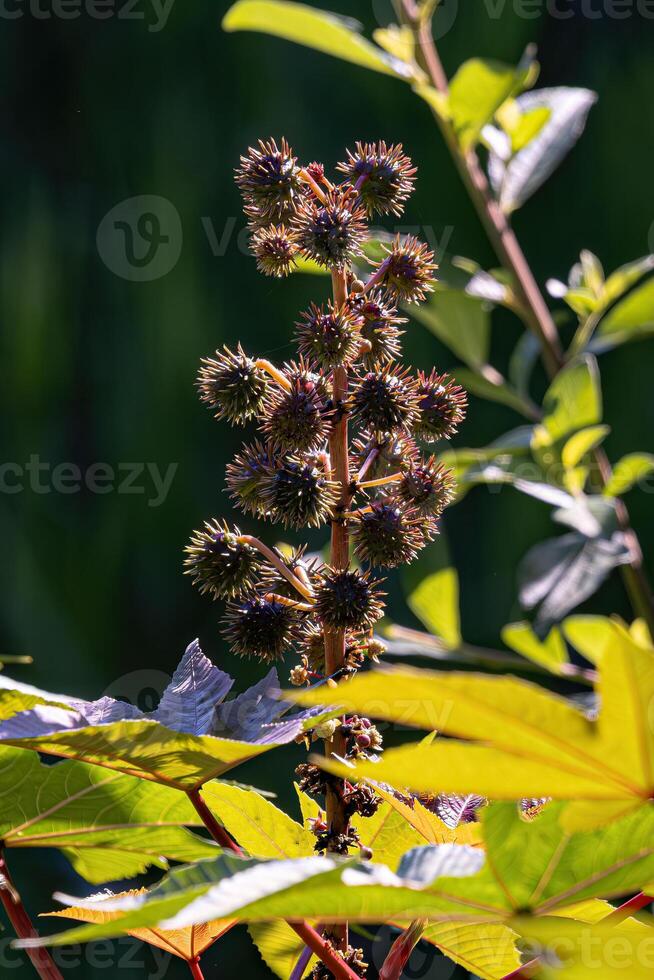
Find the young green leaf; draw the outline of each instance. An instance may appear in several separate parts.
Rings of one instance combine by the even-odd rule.
[[[596,361],[591,355],[585,355],[568,364],[555,378],[545,396],[543,407],[544,415],[542,426],[537,427],[534,438],[535,446],[542,446],[554,444],[578,430],[601,423],[602,414],[602,399],[599,374]]]
[[[476,144],[484,126],[491,121],[497,111],[507,99],[517,94],[526,82],[529,74],[528,69],[518,68],[496,61],[475,58],[464,63],[458,70],[451,81],[447,106],[450,119],[463,149],[470,149]]]
[[[634,453],[625,456],[615,465],[612,476],[606,485],[603,492],[608,497],[619,496],[629,491],[641,480],[650,475],[654,470],[654,455],[646,453]]]
[[[502,640],[508,647],[529,659],[544,666],[555,674],[561,674],[564,666],[569,664],[569,658],[566,645],[558,628],[553,628],[543,641],[538,637],[528,622],[509,624],[502,631]]]
[[[592,344],[592,349],[599,352],[609,350],[624,343],[645,338],[654,332],[654,279],[650,278],[610,309],[601,321]]]
[[[354,20],[306,5],[285,0],[238,0],[225,15],[222,25],[225,31],[256,31],[276,36],[308,47],[371,70],[404,78],[410,77],[412,73],[405,63],[365,39],[360,34],[361,26]]]
[[[456,568],[445,568],[425,578],[409,595],[407,601],[410,608],[428,630],[443,639],[449,649],[457,649],[462,643],[459,607],[459,583]]]

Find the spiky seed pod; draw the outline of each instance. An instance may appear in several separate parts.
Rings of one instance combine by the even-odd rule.
[[[185,573],[190,575],[202,594],[209,593],[215,598],[231,598],[253,589],[259,574],[263,566],[263,562],[258,552],[248,544],[240,541],[241,533],[238,527],[231,528],[214,520],[205,523],[204,528],[194,532],[190,543],[186,548]]]
[[[434,252],[412,235],[408,235],[404,238],[398,235],[390,248],[383,246],[388,255],[378,263],[379,281],[399,300],[409,303],[424,302],[428,293],[433,292],[437,266],[434,262]]]
[[[274,448],[283,452],[303,453],[318,450],[326,441],[331,425],[331,403],[325,380],[322,376],[308,370],[302,360],[299,365],[292,362],[284,371],[292,389],[288,392],[280,386],[270,385],[261,415],[261,428]]]
[[[439,517],[445,508],[453,500],[455,485],[454,478],[451,470],[441,464],[433,456],[428,459],[410,467],[405,474],[397,490],[398,497],[407,505],[414,508],[418,515]]]
[[[263,404],[267,388],[267,377],[244,352],[239,343],[236,353],[226,347],[221,351],[216,351],[215,358],[203,358],[198,376],[197,383],[201,400],[214,410],[215,418],[224,418],[234,424],[243,424],[259,412]]]
[[[383,363],[396,359],[401,353],[400,337],[403,333],[398,326],[407,322],[406,318],[399,316],[397,308],[389,294],[385,293],[381,290],[373,290],[369,295],[352,294],[349,300],[350,307],[359,319],[359,329],[361,340],[368,342],[371,348],[369,352],[365,352],[360,359],[365,368],[371,369],[379,362]]]
[[[384,432],[375,434],[365,430],[353,443],[353,463],[352,470],[360,470],[374,451],[375,455],[366,472],[365,479],[377,479],[406,469],[419,460],[419,451],[414,441],[407,434],[400,432]]]
[[[281,658],[297,637],[297,615],[293,608],[274,600],[252,595],[244,600],[228,603],[224,623],[223,633],[234,652],[245,657],[256,657],[265,662],[271,662]]]
[[[389,146],[383,141],[373,144],[357,142],[355,152],[347,151],[348,159],[337,167],[358,189],[362,200],[371,216],[375,213],[401,216],[406,201],[414,189],[417,170],[404,152],[401,144]]]
[[[359,375],[353,396],[352,407],[352,415],[360,424],[377,432],[385,432],[397,429],[409,430],[418,415],[418,383],[408,372],[395,365],[385,365],[372,371]]]
[[[355,193],[349,188],[338,188],[328,192],[324,203],[311,196],[307,196],[300,205],[292,226],[297,235],[299,247],[306,257],[325,267],[341,269],[361,253],[367,232],[365,211],[358,202]]]
[[[249,446],[244,446],[242,450],[226,468],[226,480],[230,495],[242,510],[255,516],[265,516],[267,507],[263,494],[263,491],[272,462],[269,450],[258,441]]]
[[[361,514],[360,518],[353,524],[352,533],[357,557],[361,560],[380,567],[392,568],[412,562],[426,543],[420,528],[421,521],[413,511],[404,508],[395,501],[375,501],[371,506],[370,510]]]
[[[279,147],[273,138],[266,141],[259,141],[259,148],[249,147],[247,155],[241,157],[241,164],[236,173],[236,182],[241,192],[248,209],[248,216],[251,220],[267,224],[272,222],[288,220],[294,213],[303,192],[296,159],[286,140],[282,139]]]
[[[325,176],[325,169],[323,164],[318,162],[312,162],[305,167],[306,171],[309,175],[317,184],[321,184],[324,180]]]
[[[270,471],[265,490],[265,499],[273,516],[287,527],[298,529],[305,527],[319,527],[329,520],[338,498],[337,485],[327,478],[323,471],[310,460],[288,457]]]
[[[449,439],[458,431],[458,427],[465,417],[467,405],[467,395],[464,389],[446,374],[439,375],[435,370],[429,376],[419,371],[418,380],[418,396],[419,416],[415,426],[415,434],[428,443],[433,443],[443,439]]]
[[[302,314],[302,321],[296,324],[299,351],[307,360],[325,370],[330,371],[341,364],[350,362],[358,353],[360,337],[357,327],[357,318],[347,306],[337,308],[330,301],[326,309],[312,303],[310,309]]]
[[[295,258],[298,253],[298,248],[293,233],[283,225],[273,224],[254,229],[250,243],[250,247],[257,260],[257,268],[264,274],[272,277],[283,278],[289,275],[293,267]]]
[[[357,570],[337,570],[327,567],[324,571],[322,579],[316,591],[315,613],[326,629],[335,630],[349,629],[360,630],[370,627],[383,616],[382,595],[379,589],[380,582]]]
[[[322,830],[322,824],[318,824],[314,826],[314,833],[316,833],[317,840],[314,846],[314,850],[318,853],[328,852],[344,855],[348,855],[350,848],[359,848],[361,842],[357,830],[353,827],[349,827],[346,832],[340,833],[331,829]],[[332,978],[331,972],[327,971],[326,976]]]

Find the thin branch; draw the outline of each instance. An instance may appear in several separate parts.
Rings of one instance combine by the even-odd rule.
[[[427,924],[427,919],[417,919],[396,939],[385,960],[379,975],[379,980],[401,980],[403,972],[409,961],[412,951],[419,942]]]
[[[276,366],[266,359],[260,358],[255,362],[255,366],[259,369],[264,371],[278,383],[285,391],[290,392],[291,390],[291,384],[283,373]]]
[[[645,908],[654,901],[654,897],[641,892],[617,908],[602,921],[609,924],[619,924],[632,915]]]
[[[515,234],[504,212],[494,197],[475,151],[462,149],[451,124],[434,110],[434,115],[455,163],[498,257],[513,278],[520,308],[527,325],[540,342],[543,364],[551,380],[566,363],[556,325]],[[636,615],[644,617],[650,628],[654,632],[654,596],[643,567],[642,551],[638,538],[631,525],[628,511],[623,501],[616,501],[616,514],[620,528],[626,537],[631,556],[629,564],[622,566],[621,571],[626,590]],[[449,91],[449,84],[433,36],[431,19],[423,17],[414,0],[401,0],[403,13],[413,28],[417,44],[418,58],[436,90],[445,96]],[[612,472],[608,458],[600,447],[593,452],[601,474],[603,486],[607,484]]]
[[[313,950],[309,946],[305,945],[294,967],[289,980],[303,980],[308,965],[313,954]],[[317,929],[317,935],[322,935],[322,929]]]
[[[309,186],[310,186],[315,196],[324,204],[327,202],[327,197],[320,187],[310,174],[305,169],[299,170],[299,178]]]
[[[379,456],[381,451],[376,447],[371,450],[366,459],[357,476],[356,480],[359,484],[364,481],[365,477],[372,466]]]
[[[306,922],[290,922],[288,923],[304,942],[321,960],[331,971],[338,980],[360,980],[359,976],[353,971],[335,951],[331,945],[323,938]]]
[[[238,538],[239,543],[249,544],[252,547],[256,548],[280,573],[308,602],[312,602],[314,598],[313,590],[310,584],[306,584],[299,579],[284,563],[278,555],[256,537],[249,535],[244,535]]]
[[[315,604],[303,603],[275,593],[267,593],[264,598],[268,601],[273,601],[277,603],[294,609],[303,612],[312,612]]]
[[[358,484],[359,489],[368,489],[383,486],[399,482],[404,478],[404,473],[397,473],[388,476],[373,480],[363,482]]]
[[[187,795],[203,823],[213,839],[221,846],[230,850],[239,857],[244,857],[243,851],[234,841],[222,825],[220,825],[202,797],[199,789],[188,790]]]
[[[38,938],[38,933],[31,921],[13,881],[6,862],[3,848],[0,845],[0,899],[10,922],[18,938],[22,940]],[[25,949],[25,951],[41,980],[63,980],[62,976],[47,950],[41,947]]]

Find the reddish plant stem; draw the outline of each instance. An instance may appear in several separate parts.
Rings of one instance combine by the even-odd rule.
[[[19,939],[33,939],[38,937],[38,933],[32,923],[13,882],[5,858],[4,851],[0,845],[0,899],[10,922],[16,934]],[[63,980],[62,976],[47,950],[43,948],[33,948],[25,950],[41,980]]]
[[[649,905],[654,901],[654,897],[641,892],[617,908],[603,920],[606,924],[618,924]]]
[[[534,959],[506,976],[502,980],[532,980],[533,975],[532,970],[538,966],[539,966],[539,959]]]
[[[197,957],[192,960],[187,961],[192,977],[196,980],[204,980],[204,976],[200,964],[200,957]]]
[[[543,363],[549,378],[553,379],[564,365],[565,361],[556,325],[508,218],[492,194],[488,181],[474,150],[464,151],[460,146],[452,126],[437,113],[433,112],[464,184],[499,259],[512,276],[517,293],[518,311],[540,343]],[[616,516],[630,551],[630,563],[621,567],[622,578],[635,614],[644,618],[654,632],[654,595],[643,566],[643,553],[637,536],[631,525],[628,510],[623,501],[619,498],[616,502]],[[417,45],[417,57],[436,90],[445,96],[450,86],[433,37],[430,18],[423,18],[415,0],[401,0],[403,13],[414,29]],[[593,452],[603,486],[607,484],[612,472],[608,457],[600,447]]]
[[[401,980],[402,974],[410,959],[412,952],[419,942],[427,924],[427,919],[417,919],[398,937],[391,948],[385,960],[379,975],[379,980]]]
[[[305,943],[321,960],[331,971],[338,980],[360,980],[359,976],[352,970],[334,950],[330,944],[322,937],[306,922],[289,922],[289,924]]]
[[[330,946],[314,929],[304,922],[288,922],[294,930],[332,972],[338,978],[345,980],[356,976]],[[202,798],[199,789],[194,789],[186,793],[213,839],[220,845],[229,849],[239,856],[243,856],[243,851],[232,839],[218,822]],[[197,980],[203,980],[198,960],[189,962],[189,966]],[[44,976],[44,980],[63,980],[58,973],[54,975]]]
[[[331,566],[337,570],[347,569],[349,563],[349,532],[344,516],[349,509],[351,501],[348,435],[348,417],[343,407],[347,396],[348,388],[348,374],[345,366],[338,366],[333,372],[333,401],[340,416],[332,431],[329,442],[333,478],[340,485],[341,493],[338,509],[331,523]],[[343,801],[342,782],[338,781],[331,785],[326,795],[326,807],[327,825],[334,834],[345,834],[348,828],[348,820]],[[346,630],[325,630],[325,674],[330,677],[344,665],[346,645]],[[345,270],[333,270],[332,275],[334,305],[339,309],[347,301],[347,278]],[[345,751],[345,739],[337,730],[333,738],[325,741],[325,751],[328,756],[334,753],[342,756]],[[333,933],[340,950],[347,950],[349,940],[347,923],[334,926]]]
[[[209,833],[214,840],[223,847],[228,849],[238,856],[244,856],[242,850],[233,840],[224,827],[220,825],[203,799],[199,789],[195,789],[187,791],[188,797]]]

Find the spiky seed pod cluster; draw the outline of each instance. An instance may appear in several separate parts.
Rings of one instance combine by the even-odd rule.
[[[286,140],[282,139],[279,147],[273,138],[266,141],[259,141],[258,148],[250,147],[246,155],[241,157],[241,164],[236,173],[236,182],[242,194],[250,220],[262,224],[286,220],[294,214],[299,201],[303,195],[303,186],[301,182],[296,158]]]
[[[298,618],[294,608],[275,599],[254,595],[229,603],[225,618],[224,634],[234,652],[245,657],[255,657],[267,663],[280,659],[298,637]]]
[[[244,446],[242,450],[226,468],[226,480],[229,491],[237,506],[245,512],[257,516],[265,516],[267,512],[267,506],[264,496],[264,491],[273,462],[270,450],[259,441],[255,441],[251,446]]]
[[[236,353],[226,347],[221,351],[216,351],[214,358],[203,358],[197,381],[201,400],[214,410],[215,418],[224,418],[233,424],[243,424],[258,414],[263,405],[267,388],[267,380],[265,375],[251,358],[246,355],[239,343]]]
[[[434,288],[434,277],[437,267],[434,261],[434,252],[412,235],[403,238],[398,234],[391,247],[383,246],[387,256],[377,263],[376,281],[388,289],[397,299],[407,303],[422,303]]]
[[[345,186],[328,192],[323,200],[312,197],[305,197],[299,207],[297,215],[293,220],[292,228],[296,235],[299,247],[304,256],[327,268],[342,269],[362,253],[362,246],[367,236],[366,213],[353,189]]]
[[[440,374],[434,370],[428,375],[422,372],[418,373],[418,402],[419,412],[414,430],[416,435],[426,442],[435,442],[445,439],[451,439],[465,417],[467,405],[467,395],[463,388],[455,383],[448,375]]]
[[[403,332],[398,328],[407,322],[406,318],[399,316],[397,308],[391,296],[381,290],[373,290],[367,295],[352,294],[348,303],[354,315],[358,318],[360,338],[370,349],[364,348],[361,357],[361,362],[366,369],[373,369],[378,363],[391,362],[401,355],[400,339]]]
[[[382,596],[379,580],[372,580],[368,574],[355,569],[337,570],[326,567],[316,590],[315,613],[325,629],[336,630],[362,630],[370,627],[383,616]]]
[[[435,457],[421,458],[415,435],[429,442],[452,437],[465,412],[465,393],[450,379],[436,373],[414,375],[400,364],[402,329],[406,321],[397,306],[424,300],[434,287],[434,254],[413,236],[396,236],[365,282],[361,268],[371,215],[400,215],[415,183],[415,169],[400,146],[360,142],[339,167],[339,181],[330,181],[321,163],[300,164],[286,140],[269,139],[248,150],[235,176],[243,196],[252,250],[261,273],[277,278],[286,277],[303,257],[333,272],[335,298],[311,305],[298,319],[296,338],[299,358],[278,368],[267,360],[225,348],[203,362],[198,379],[201,399],[220,417],[236,424],[255,422],[260,435],[246,444],[227,468],[226,487],[238,507],[248,514],[294,530],[332,525],[332,566],[307,561],[304,549],[271,549],[257,539],[214,519],[194,534],[186,551],[186,570],[200,590],[227,602],[222,631],[235,654],[269,663],[293,651],[292,683],[302,686],[321,680],[334,685],[383,655],[385,646],[373,637],[373,626],[384,615],[381,581],[371,576],[370,567],[392,568],[411,561],[437,531],[437,520],[451,495],[451,477]],[[380,802],[374,791],[304,765],[297,770],[302,790],[325,798],[325,813],[315,819],[316,849],[345,854],[361,845],[349,818],[373,815]],[[381,734],[367,718],[356,716],[326,721],[296,739],[308,747],[313,740],[331,740],[346,759],[373,758],[382,750]],[[362,567],[344,567],[349,535]],[[345,956],[358,973],[365,970],[359,951],[348,948]],[[341,811],[338,822],[327,816],[327,802]],[[349,462],[350,479],[344,478],[344,462]]]
[[[292,270],[295,259],[298,253],[298,247],[293,232],[286,228],[283,224],[279,225],[272,224],[267,226],[257,227],[253,230],[250,245],[252,251],[256,257],[258,269],[265,275],[277,278],[283,278],[289,275]]]
[[[425,544],[425,534],[426,526],[424,518],[420,518],[415,510],[405,507],[390,497],[388,501],[374,501],[369,509],[364,510],[352,524],[352,537],[355,543],[355,552],[359,560],[378,567],[393,568],[412,562]]]
[[[399,429],[409,431],[418,417],[418,385],[408,371],[394,365],[385,365],[374,370],[361,373],[357,379],[358,383],[352,398],[352,415],[360,424],[377,432],[384,432]]]
[[[284,459],[271,470],[265,484],[263,495],[269,511],[283,526],[298,529],[305,527],[319,527],[328,521],[337,502],[338,492],[337,485],[326,477],[323,469],[310,459],[302,459],[290,456]]]
[[[373,144],[357,142],[355,152],[347,151],[348,160],[339,164],[337,169],[347,177],[359,190],[360,196],[370,216],[376,213],[401,215],[406,201],[413,192],[417,170],[413,165],[409,157],[405,155],[401,144],[388,147],[384,140]]]
[[[438,518],[454,497],[454,480],[451,470],[439,463],[433,455],[427,460],[409,466],[400,483],[397,490],[397,496],[405,504],[421,516]]]
[[[325,444],[330,430],[331,406],[327,385],[323,376],[309,370],[304,362],[287,364],[284,373],[288,383],[288,389],[279,385],[270,385],[261,416],[261,428],[272,446],[278,451],[306,453],[315,451]]]
[[[346,306],[337,309],[330,301],[326,307],[312,304],[309,310],[302,314],[302,320],[297,325],[298,348],[301,355],[324,370],[329,371],[342,364],[349,364],[358,352],[360,345],[361,337],[357,328],[357,316]]]
[[[226,524],[221,524],[217,521],[206,522],[202,530],[195,532],[186,550],[185,571],[190,575],[202,594],[209,593],[215,598],[230,598],[254,587],[257,578],[263,567],[262,559],[258,552],[247,543],[241,540],[241,531],[237,528],[229,529]]]

